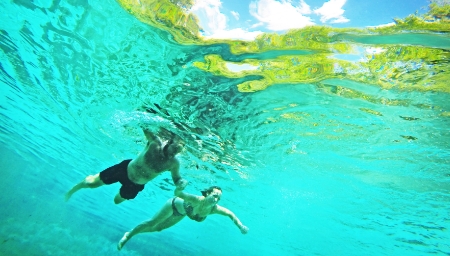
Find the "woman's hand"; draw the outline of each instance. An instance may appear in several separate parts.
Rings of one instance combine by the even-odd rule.
[[[240,228],[242,234],[247,234],[249,230],[249,228],[243,225],[241,225]]]

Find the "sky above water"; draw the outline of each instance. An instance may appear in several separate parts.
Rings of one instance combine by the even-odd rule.
[[[203,36],[215,38],[252,39],[262,32],[275,32],[282,33],[290,29],[294,29],[312,25],[322,25],[334,27],[347,27],[358,28],[384,25],[392,23],[394,18],[403,18],[416,12],[424,14],[430,1],[424,0],[331,0],[327,1],[321,0],[280,0],[196,0],[191,10],[199,18],[203,31]]]

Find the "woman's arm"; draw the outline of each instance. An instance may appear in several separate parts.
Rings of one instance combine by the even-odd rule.
[[[242,224],[238,217],[231,211],[228,209],[227,208],[216,205],[215,210],[214,208],[213,213],[220,214],[226,216],[228,216],[240,230],[242,234],[246,234],[248,232],[249,228]]]
[[[187,193],[183,191],[185,186],[183,187],[177,186],[175,190],[174,191],[174,195],[180,198],[181,198],[186,201],[192,203],[196,203],[200,201],[202,197],[198,196],[188,193]]]

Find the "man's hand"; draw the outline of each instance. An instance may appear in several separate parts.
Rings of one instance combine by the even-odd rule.
[[[177,190],[184,190],[187,185],[188,185],[188,181],[184,179],[182,179],[182,178],[178,180],[175,185],[176,185]]]
[[[175,183],[176,187],[174,191],[174,195],[176,196],[180,196],[180,195],[184,189],[187,185],[188,183],[188,181],[181,178],[182,179],[180,179]]]

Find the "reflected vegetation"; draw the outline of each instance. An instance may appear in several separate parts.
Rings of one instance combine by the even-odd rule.
[[[268,33],[258,36],[254,41],[226,40],[205,40],[201,35],[201,29],[197,18],[189,12],[193,2],[186,0],[181,1],[155,0],[118,0],[122,7],[142,21],[155,27],[168,31],[178,43],[202,45],[225,44],[229,45],[231,53],[236,56],[224,60],[225,56],[218,54],[207,55],[203,61],[194,62],[193,66],[216,75],[231,78],[241,78],[245,80],[237,85],[240,92],[253,92],[263,90],[274,84],[288,84],[311,83],[320,85],[327,79],[344,79],[367,84],[372,84],[388,90],[393,88],[403,90],[450,92],[448,84],[450,55],[450,38],[448,34],[450,30],[450,6],[447,1],[431,1],[428,12],[423,15],[412,14],[403,19],[394,19],[392,25],[361,29],[347,28],[342,29],[320,26],[313,26],[289,31],[284,34]],[[257,66],[257,69],[232,71],[226,67],[230,63]],[[364,97],[359,93],[341,88],[339,95],[346,96]]]

